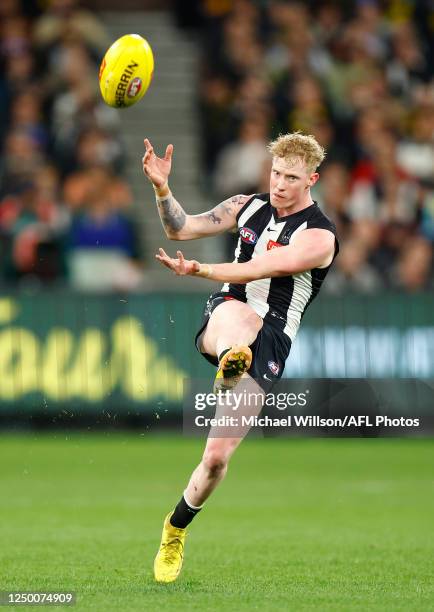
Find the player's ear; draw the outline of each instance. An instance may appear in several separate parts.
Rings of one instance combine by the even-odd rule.
[[[309,182],[309,187],[312,187],[318,181],[319,177],[319,173],[315,172],[310,175]]]

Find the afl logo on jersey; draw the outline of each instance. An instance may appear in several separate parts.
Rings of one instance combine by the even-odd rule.
[[[256,244],[258,237],[256,233],[252,230],[246,227],[242,227],[241,229],[240,227],[240,234],[242,241],[252,245]]]

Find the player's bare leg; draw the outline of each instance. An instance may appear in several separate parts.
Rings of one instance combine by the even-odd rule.
[[[209,438],[201,461],[192,474],[189,482],[184,492],[184,497],[189,505],[197,507],[201,507],[217,486],[226,475],[230,458],[243,438]]]
[[[240,402],[235,413],[232,407],[222,403],[217,408],[215,417],[236,415],[238,426],[219,426],[211,428],[201,462],[193,472],[183,497],[189,505],[200,508],[206,500],[226,475],[230,458],[249,431],[250,426],[242,424],[242,417],[257,416],[261,412],[264,400],[264,392],[250,376],[244,375],[236,387],[235,391],[243,401]]]
[[[254,341],[263,324],[261,317],[247,304],[234,300],[229,300],[219,305],[213,312],[200,340],[202,352],[218,357],[219,365],[214,384],[214,392],[233,389],[239,382],[244,372],[247,372],[251,365],[252,359],[252,354],[249,347]]]
[[[217,357],[225,350],[233,345],[250,346],[254,341],[263,324],[263,320],[248,304],[235,300],[229,300],[219,305],[213,312],[201,338],[201,351]]]

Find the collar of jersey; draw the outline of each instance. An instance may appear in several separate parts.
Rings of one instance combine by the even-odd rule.
[[[277,213],[275,208],[270,204],[271,207],[274,220],[276,223],[285,222],[290,219],[296,219],[299,215],[300,217],[313,207],[317,207],[318,205],[316,201],[313,201],[313,203],[307,207],[301,210],[286,216],[282,217],[277,217]]]

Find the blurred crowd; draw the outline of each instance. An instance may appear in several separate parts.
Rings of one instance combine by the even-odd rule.
[[[372,293],[387,288],[413,292],[433,289],[434,197],[434,9],[431,0],[325,0],[298,2],[287,0],[199,0],[189,3],[177,2],[184,25],[198,25],[201,39],[200,120],[203,136],[204,173],[215,197],[221,199],[236,193],[267,192],[270,163],[265,144],[280,133],[297,130],[315,135],[328,152],[313,196],[337,225],[342,249],[326,285],[330,293],[351,290]],[[76,0],[1,0],[0,5],[0,278],[1,284],[69,284],[78,289],[127,290],[140,289],[143,277],[136,227],[131,218],[132,195],[123,175],[124,152],[120,135],[118,112],[104,105],[99,94],[97,76],[100,59],[111,42],[99,18]],[[233,239],[229,236],[227,257],[232,258]],[[188,14],[194,6],[196,14],[192,24],[188,24]]]
[[[0,282],[4,285],[22,285],[70,284],[77,289],[108,290],[129,290],[139,287],[142,278],[136,232],[130,213],[132,198],[128,185],[122,177],[122,144],[119,136],[118,113],[103,103],[98,90],[98,70],[100,61],[111,42],[101,22],[92,12],[78,6],[76,0],[52,0],[44,4],[29,0],[0,0],[0,108],[2,117],[0,133]]]
[[[342,250],[326,284],[329,291],[339,293],[349,290],[371,293],[386,288],[413,292],[433,289],[434,194],[434,4],[427,0],[376,0],[295,2],[290,0],[203,0],[198,11],[201,22],[203,56],[200,93],[205,169],[209,184],[219,199],[238,193],[267,192],[270,162],[265,149],[267,142],[278,134],[297,130],[314,135],[328,152],[313,196],[337,224]]]

